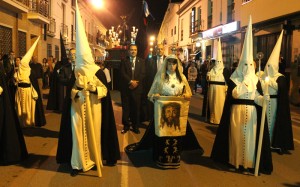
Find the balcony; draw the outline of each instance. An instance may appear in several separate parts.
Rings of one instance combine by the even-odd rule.
[[[29,0],[0,0],[0,7],[5,7],[5,9],[12,11],[16,13],[28,13],[29,7]]]
[[[50,24],[47,24],[47,35],[53,37],[55,36],[56,28],[56,23],[55,19],[50,17]]]
[[[29,1],[29,13],[27,14],[27,18],[32,21],[43,24],[48,24],[50,23],[49,16],[49,7],[48,0],[33,0]]]
[[[204,20],[197,20],[193,22],[191,22],[190,31],[190,35],[198,34],[198,33],[202,32],[204,27],[203,28],[204,24]]]

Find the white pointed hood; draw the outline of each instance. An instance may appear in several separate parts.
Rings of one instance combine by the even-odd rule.
[[[218,43],[217,56],[216,61],[214,66],[210,72],[210,75],[218,75],[223,74],[224,65],[223,62],[222,55],[221,44],[220,37]]]
[[[21,58],[21,63],[19,64],[19,68],[17,74],[18,78],[20,81],[24,81],[28,82],[29,81],[29,77],[31,73],[31,69],[29,65],[29,63],[32,57],[39,40],[40,36],[37,39],[30,48],[22,59]]]
[[[86,76],[90,81],[92,79],[95,74],[100,68],[100,67],[95,64],[89,44],[87,38],[83,23],[81,17],[80,11],[79,10],[77,0],[76,3],[76,60],[75,65],[76,63],[75,72],[75,77],[77,78],[79,72],[82,76]]]
[[[238,66],[231,76],[230,79],[237,84],[238,83],[242,82],[244,79],[244,77],[247,77],[254,81],[253,84],[256,85],[258,80],[257,76],[255,74],[255,68],[253,56],[253,45],[252,26],[252,20],[251,16],[250,16],[248,25],[246,33],[242,51],[240,59]]]
[[[283,35],[283,29],[282,31],[273,50],[268,60],[264,70],[264,74],[268,76],[273,77],[279,76],[282,75],[278,72],[279,68],[279,60],[281,47]]]

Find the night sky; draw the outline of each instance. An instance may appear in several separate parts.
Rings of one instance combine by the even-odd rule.
[[[127,15],[128,19],[127,20],[128,26],[132,27],[132,26],[136,24],[137,18],[137,11],[143,10],[142,9],[142,0],[104,0],[105,6],[102,10],[99,10],[98,15],[100,19],[104,24],[107,28],[111,28],[111,26],[116,26],[122,23],[120,16],[123,15]],[[147,0],[148,5],[151,12],[155,19],[154,22],[150,16],[148,17],[149,19],[147,31],[150,34],[157,34],[159,30],[161,24],[166,10],[169,2],[169,0]]]

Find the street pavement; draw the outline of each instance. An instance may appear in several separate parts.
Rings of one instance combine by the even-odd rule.
[[[295,149],[290,155],[280,155],[276,153],[272,154],[273,158],[274,172],[270,175],[261,175],[257,177],[250,175],[246,175],[229,169],[224,165],[214,162],[209,158],[215,136],[218,126],[206,123],[204,118],[200,117],[202,105],[202,96],[197,93],[192,97],[189,114],[189,121],[198,140],[205,152],[202,156],[199,151],[193,151],[183,152],[182,156],[181,167],[178,169],[170,169],[168,170],[160,169],[152,162],[152,150],[142,151],[133,155],[127,155],[124,151],[124,147],[129,144],[139,141],[146,129],[147,123],[140,128],[142,134],[135,134],[130,131],[124,135],[120,133],[122,128],[121,119],[121,115],[122,111],[120,99],[120,95],[118,91],[111,91],[121,153],[121,158],[115,167],[103,166],[102,171],[103,175],[101,179],[97,177],[97,172],[93,170],[81,174],[75,177],[71,177],[69,173],[71,169],[69,165],[58,165],[55,160],[60,122],[60,114],[49,111],[46,111],[47,125],[41,128],[27,128],[23,130],[28,151],[30,155],[28,159],[17,165],[5,166],[0,166],[0,186],[32,187],[49,186],[57,187],[61,186],[65,187],[90,186],[116,187],[120,186],[125,187],[141,187],[146,186],[165,187],[178,186],[182,187],[201,186],[280,186],[294,187],[300,186],[300,108],[291,106],[292,119],[294,135]],[[44,106],[48,100],[44,98]],[[47,93],[48,89],[43,92]]]

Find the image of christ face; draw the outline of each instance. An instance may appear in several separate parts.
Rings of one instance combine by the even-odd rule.
[[[174,128],[174,130],[179,129],[180,131],[180,124],[179,120],[180,112],[180,104],[171,102],[163,106],[161,114],[161,125],[163,129],[165,125],[168,127]]]
[[[165,115],[168,123],[172,123],[174,119],[177,115],[177,109],[175,107],[171,106],[167,106],[165,110]]]

